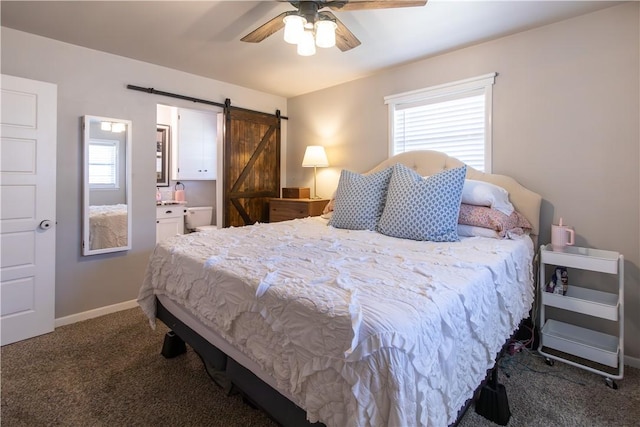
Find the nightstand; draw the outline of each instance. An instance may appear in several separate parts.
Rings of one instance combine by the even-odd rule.
[[[269,200],[269,222],[276,222],[298,218],[303,218],[311,216],[317,216],[321,215],[324,208],[329,201],[328,199],[306,199],[274,198]]]

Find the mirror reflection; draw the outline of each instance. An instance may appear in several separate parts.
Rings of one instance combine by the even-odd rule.
[[[130,182],[131,121],[95,116],[83,116],[84,164],[84,197],[83,210],[84,216],[83,239],[83,255],[91,255],[131,249],[131,220],[130,203],[131,199]]]
[[[156,150],[156,186],[169,186],[169,165],[170,127],[169,125],[158,124],[157,127]]]

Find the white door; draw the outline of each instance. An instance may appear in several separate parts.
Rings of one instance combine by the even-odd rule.
[[[54,327],[55,281],[56,148],[57,85],[5,75],[1,75],[0,143],[0,301],[1,345],[7,344],[53,331]]]

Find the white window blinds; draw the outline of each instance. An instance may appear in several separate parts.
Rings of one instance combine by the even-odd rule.
[[[94,188],[118,188],[118,141],[114,140],[104,140],[102,141],[92,140],[89,145],[89,160],[88,164],[89,172],[89,185]]]
[[[434,150],[446,153],[481,171],[490,171],[491,147],[490,117],[491,107],[491,88],[496,74],[477,78],[387,97],[384,101],[389,104],[391,133],[390,144],[390,154],[394,155],[402,152],[418,150]]]

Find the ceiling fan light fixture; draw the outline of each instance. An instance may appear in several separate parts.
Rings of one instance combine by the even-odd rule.
[[[288,15],[283,18],[285,25],[284,38],[285,42],[292,44],[298,44],[301,39],[304,32],[305,26],[307,22],[305,18],[301,16],[297,15]]]
[[[307,30],[303,32],[297,47],[297,53],[302,56],[313,56],[316,52],[315,43],[313,31]]]
[[[328,20],[321,20],[316,23],[316,36],[315,40],[318,47],[325,48],[330,48],[336,46],[336,33],[337,25],[335,22]]]

